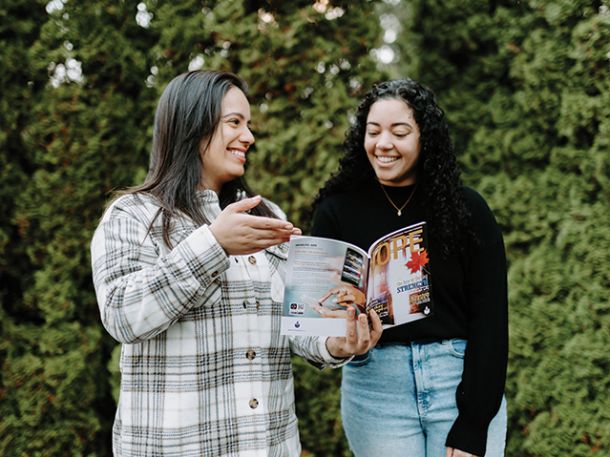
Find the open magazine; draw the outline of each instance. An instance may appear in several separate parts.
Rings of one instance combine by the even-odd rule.
[[[352,244],[327,238],[307,236],[292,237],[290,241],[286,271],[281,333],[289,335],[312,335],[345,336],[347,308],[354,305],[360,313],[374,308],[380,318],[384,328],[403,324],[424,318],[432,314],[432,304],[430,292],[430,275],[426,223],[421,222],[387,234],[373,243],[367,252]]]

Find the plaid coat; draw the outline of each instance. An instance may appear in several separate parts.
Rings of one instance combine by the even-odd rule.
[[[155,218],[159,208],[151,196],[127,195],[116,200],[106,211],[93,237],[91,246],[94,283],[103,325],[114,338],[122,343],[120,397],[113,429],[113,448],[115,456],[212,456],[253,457],[257,456],[298,457],[300,448],[294,402],[291,349],[319,366],[341,364],[326,351],[324,339],[313,337],[290,339],[279,334],[283,288],[282,269],[286,256],[286,246],[276,246],[249,256],[227,256],[206,225],[197,228],[187,217],[175,219],[171,231],[172,250],[162,240],[161,217]],[[216,193],[206,190],[198,193],[206,217],[212,221],[221,211]]]

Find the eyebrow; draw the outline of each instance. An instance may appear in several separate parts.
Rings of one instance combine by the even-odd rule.
[[[404,122],[396,122],[398,123],[393,123],[392,122],[391,127],[401,126],[405,126],[411,128],[412,128],[412,125],[408,123]],[[375,122],[367,122],[366,126],[367,125],[380,126],[380,124]]]
[[[238,112],[231,112],[221,116],[223,119],[233,116],[241,117],[240,118],[245,120],[246,118],[242,113]]]

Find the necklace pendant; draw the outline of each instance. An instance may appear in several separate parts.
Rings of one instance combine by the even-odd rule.
[[[411,200],[415,192],[416,188],[417,185],[414,186],[409,196],[405,202],[400,207],[395,204],[388,194],[384,187],[380,182],[381,189],[386,198],[391,205],[397,212],[397,216],[400,217],[402,214],[402,209],[406,207],[408,207],[407,206]]]

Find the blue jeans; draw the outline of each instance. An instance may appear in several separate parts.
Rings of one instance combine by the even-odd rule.
[[[364,358],[351,362],[343,368],[341,391],[341,410],[344,429],[351,449],[357,457],[401,456],[408,457],[445,457],[446,448],[445,443],[449,431],[458,414],[455,395],[463,370],[463,360],[467,342],[459,338],[440,342],[403,344],[387,344],[371,350]],[[500,409],[488,428],[486,457],[499,457],[504,455],[505,440],[507,424],[505,398]]]

